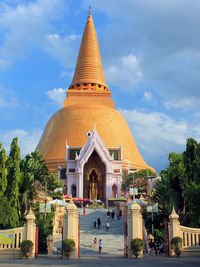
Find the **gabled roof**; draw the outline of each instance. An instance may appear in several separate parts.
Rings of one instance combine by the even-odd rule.
[[[96,129],[96,127],[94,124],[94,128],[91,134],[83,148],[81,149],[80,154],[76,156],[76,160],[80,162],[78,164],[80,169],[86,161],[87,163],[88,158],[90,157],[94,150],[96,151],[101,159],[109,169],[112,168],[110,164],[112,160],[113,162],[113,158],[110,154],[103,141],[98,133]]]

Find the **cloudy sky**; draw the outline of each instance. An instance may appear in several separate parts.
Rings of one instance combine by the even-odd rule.
[[[23,155],[34,150],[48,120],[62,105],[66,90],[71,82],[82,34],[84,29],[88,13],[88,6],[92,7],[93,17],[99,42],[100,50],[106,81],[112,92],[112,98],[115,102],[115,106],[125,117],[129,125],[139,149],[146,162],[159,171],[167,166],[168,152],[182,152],[185,148],[185,142],[188,137],[193,137],[199,141],[200,125],[200,36],[199,32],[200,22],[200,0],[175,0],[90,0],[1,0],[0,5],[0,140],[9,152],[10,143],[13,137],[18,136]]]

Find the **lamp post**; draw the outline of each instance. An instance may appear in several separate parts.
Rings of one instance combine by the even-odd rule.
[[[134,188],[134,177],[135,179],[134,174],[136,170],[137,169],[130,169],[130,171],[132,174],[132,181],[133,185],[132,188],[133,192],[132,190],[133,196],[135,195]]]

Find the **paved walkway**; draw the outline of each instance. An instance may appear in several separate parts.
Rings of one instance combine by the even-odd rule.
[[[83,210],[80,211],[81,216],[80,217],[80,252],[81,256],[93,255],[94,256],[98,254],[98,244],[94,248],[93,241],[96,236],[97,240],[102,239],[103,246],[102,253],[104,255],[109,255],[107,256],[114,255],[123,256],[124,250],[124,220],[123,215],[119,221],[116,216],[113,221],[110,217],[110,229],[108,232],[106,229],[107,214],[107,209],[86,209],[86,215],[81,215],[83,214]],[[101,221],[101,225],[98,230],[98,227],[94,228],[94,221],[97,221],[98,217],[99,217]],[[115,214],[118,212],[115,210]]]
[[[125,258],[121,257],[116,258],[112,257],[102,257],[104,256],[96,257],[86,257],[74,260],[68,259],[49,259],[49,258],[41,256],[34,260],[24,260],[4,261],[0,261],[0,267],[21,267],[25,266],[34,267],[44,267],[42,266],[60,267],[64,266],[77,267],[120,267],[124,266],[129,267],[170,267],[189,267],[200,266],[200,257],[187,257],[183,258],[183,257],[178,258],[166,257],[146,257],[142,259]]]

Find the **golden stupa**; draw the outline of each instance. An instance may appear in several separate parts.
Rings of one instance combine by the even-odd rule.
[[[127,123],[123,116],[115,109],[113,101],[110,99],[111,93],[105,81],[100,55],[97,38],[91,13],[90,11],[87,21],[82,39],[73,80],[67,91],[67,97],[64,102],[63,108],[54,114],[47,124],[37,148],[44,157],[48,164],[50,171],[56,171],[59,166],[66,166],[66,144],[72,147],[83,147],[87,140],[86,132],[93,130],[94,124],[96,122],[96,128],[106,147],[122,147],[123,153],[123,159],[122,168],[143,169],[153,169],[146,164],[139,152]]]

